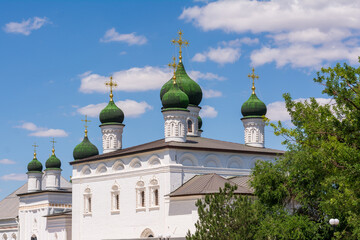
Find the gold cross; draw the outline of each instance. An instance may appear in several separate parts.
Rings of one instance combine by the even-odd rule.
[[[33,146],[32,144],[33,148],[34,146],[34,160],[36,157],[36,148],[40,146],[36,145],[36,141]]]
[[[117,86],[118,86],[116,82],[113,81],[113,77],[111,75],[110,77],[110,81],[105,83],[105,85],[110,87],[110,100],[113,101],[113,92],[112,94],[113,90],[113,86],[114,88]]]
[[[252,79],[253,80],[252,87],[252,94],[255,94],[255,83],[254,85],[255,79],[259,79],[259,76],[255,75],[254,71],[255,72],[254,66],[252,69],[252,74],[248,74],[248,77]]]
[[[86,124],[89,122],[91,122],[91,120],[87,120],[87,115],[85,115],[85,120],[80,120],[86,123],[85,124],[84,127],[85,125],[85,137],[87,137],[88,130],[87,129],[88,125]]]
[[[56,141],[55,142],[54,138],[51,139],[53,140],[49,141],[53,143],[52,154],[53,155],[55,155],[55,148],[54,148]]]
[[[174,57],[172,58],[173,62],[168,64],[169,67],[172,68],[173,68],[173,84],[177,83],[176,82],[176,78],[175,73],[177,64],[176,66],[176,58]]]
[[[182,62],[182,45],[187,46],[189,45],[189,42],[187,40],[183,40],[182,38],[182,34],[183,34],[181,30],[180,29],[178,33],[179,35],[178,39],[173,39],[171,42],[175,45],[179,45],[179,62]]]

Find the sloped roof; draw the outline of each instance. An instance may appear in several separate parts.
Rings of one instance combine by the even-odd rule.
[[[9,195],[1,201],[0,202],[0,220],[5,219],[12,219],[17,217],[18,215],[19,203],[19,197],[16,195],[28,193],[27,192],[28,186],[28,184],[26,183]],[[71,190],[71,183],[61,176],[60,181],[60,185],[62,189]],[[42,184],[42,190],[45,190],[45,179],[43,175]]]
[[[250,186],[250,182],[251,178],[250,176],[235,176],[237,177],[232,177],[227,179],[231,181],[232,182],[233,182],[239,186],[240,186],[250,189],[252,192],[253,190],[254,189]]]
[[[243,144],[223,141],[212,139],[200,137],[187,137],[187,141],[185,143],[175,142],[166,142],[162,139],[128,148],[118,150],[108,153],[94,156],[70,162],[71,165],[79,163],[89,162],[107,158],[118,157],[144,152],[152,151],[156,150],[169,148],[182,149],[197,150],[219,152],[247,153],[249,154],[272,155],[281,155],[285,153],[285,151],[267,148],[262,148],[247,146]]]
[[[226,182],[232,185],[236,184],[238,188],[233,192],[237,194],[252,195],[253,191],[247,187],[239,185],[219,175],[212,173],[213,174],[197,175],[189,180],[173,192],[168,195],[171,197],[187,196],[196,195],[203,195],[217,193],[219,192],[219,188],[224,188]]]

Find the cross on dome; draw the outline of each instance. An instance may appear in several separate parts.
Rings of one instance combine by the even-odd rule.
[[[36,141],[33,146],[32,144],[33,148],[34,146],[34,160],[36,157],[37,152],[36,154],[36,148],[40,146],[36,145]]]
[[[85,115],[85,120],[82,119],[81,121],[85,122],[85,126],[84,124],[85,130],[85,137],[87,137],[88,129],[87,131],[88,126],[87,123],[92,121],[87,119],[87,115]]]
[[[117,85],[118,86],[116,82],[112,80],[114,79],[112,78],[114,77],[110,76],[110,80],[109,82],[105,82],[105,85],[110,87],[110,101],[113,101],[113,95],[112,91],[113,93],[113,87],[114,89]]]
[[[178,32],[179,37],[177,39],[173,39],[171,42],[175,45],[178,45],[179,47],[179,62],[182,62],[182,47],[184,44],[184,48],[185,47],[189,45],[189,43],[187,40],[183,40],[182,37],[183,32],[180,29]]]
[[[56,142],[53,137],[52,140],[49,142],[52,142],[53,145],[52,150],[52,155],[55,155],[55,144]]]
[[[259,76],[257,75],[255,75],[255,70],[253,66],[252,70],[252,74],[248,74],[248,77],[252,79],[253,83],[252,84],[252,94],[255,94],[255,83],[254,85],[255,79],[259,79]]]
[[[176,58],[174,57],[172,58],[173,62],[168,64],[169,67],[172,68],[173,68],[173,84],[176,84],[176,78],[175,74],[176,68]]]

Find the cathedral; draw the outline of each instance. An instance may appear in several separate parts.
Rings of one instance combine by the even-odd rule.
[[[160,96],[162,106],[161,110],[164,120],[164,138],[127,148],[122,148],[122,133],[126,130],[124,122],[125,117],[123,112],[114,102],[113,89],[117,84],[111,79],[106,84],[110,89],[110,97],[108,105],[102,110],[99,116],[102,139],[102,155],[88,138],[87,121],[85,117],[85,132],[83,141],[73,149],[72,178],[71,183],[61,176],[61,160],[56,156],[54,146],[51,157],[45,162],[45,170],[36,155],[36,144],[33,158],[27,166],[28,182],[0,202],[0,240],[116,240],[153,238],[158,239],[185,239],[186,232],[195,230],[195,224],[198,218],[195,202],[208,194],[216,193],[226,182],[237,186],[236,194],[253,195],[253,191],[248,182],[251,169],[257,160],[272,161],[285,152],[278,150],[265,148],[264,124],[263,117],[266,113],[266,105],[256,96],[254,82],[256,76],[253,69],[249,77],[253,79],[252,92],[248,100],[242,105],[241,110],[243,116],[241,120],[244,126],[244,144],[201,137],[202,131],[202,120],[199,115],[202,98],[202,90],[198,84],[187,75],[182,59],[182,48],[188,44],[179,31],[179,37],[172,41],[180,47],[178,63],[169,64],[174,68],[173,77],[161,87]]]

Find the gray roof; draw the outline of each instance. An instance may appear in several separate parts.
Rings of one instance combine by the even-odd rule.
[[[16,195],[28,193],[27,192],[28,186],[28,184],[26,183],[9,195],[1,201],[0,202],[0,220],[3,219],[13,219],[17,217],[18,216],[19,202],[19,197]],[[71,183],[61,176],[60,181],[61,188],[68,190],[71,190]],[[42,190],[45,190],[45,179],[43,175],[42,184]]]
[[[237,185],[238,189],[233,192],[237,194],[252,195],[253,191],[245,185],[238,185],[234,182],[214,173],[211,174],[199,175],[195,176],[189,180],[173,192],[168,195],[171,197],[187,196],[196,195],[203,195],[217,193],[219,192],[219,188],[224,188],[226,182],[232,185]]]
[[[163,139],[123,149],[118,150],[108,153],[94,156],[70,162],[71,165],[79,163],[89,162],[107,158],[118,157],[144,152],[152,151],[156,150],[169,148],[178,149],[199,150],[204,151],[221,152],[244,153],[252,154],[269,155],[281,155],[285,153],[285,151],[267,148],[262,148],[247,146],[243,144],[223,141],[212,139],[200,137],[187,137],[187,142],[183,143],[177,142],[167,142]]]
[[[251,191],[255,191],[254,190],[250,185],[250,183],[251,177],[249,176],[237,176],[235,177],[231,177],[227,179],[231,181],[232,182],[233,182],[239,186],[241,186],[251,190]]]

